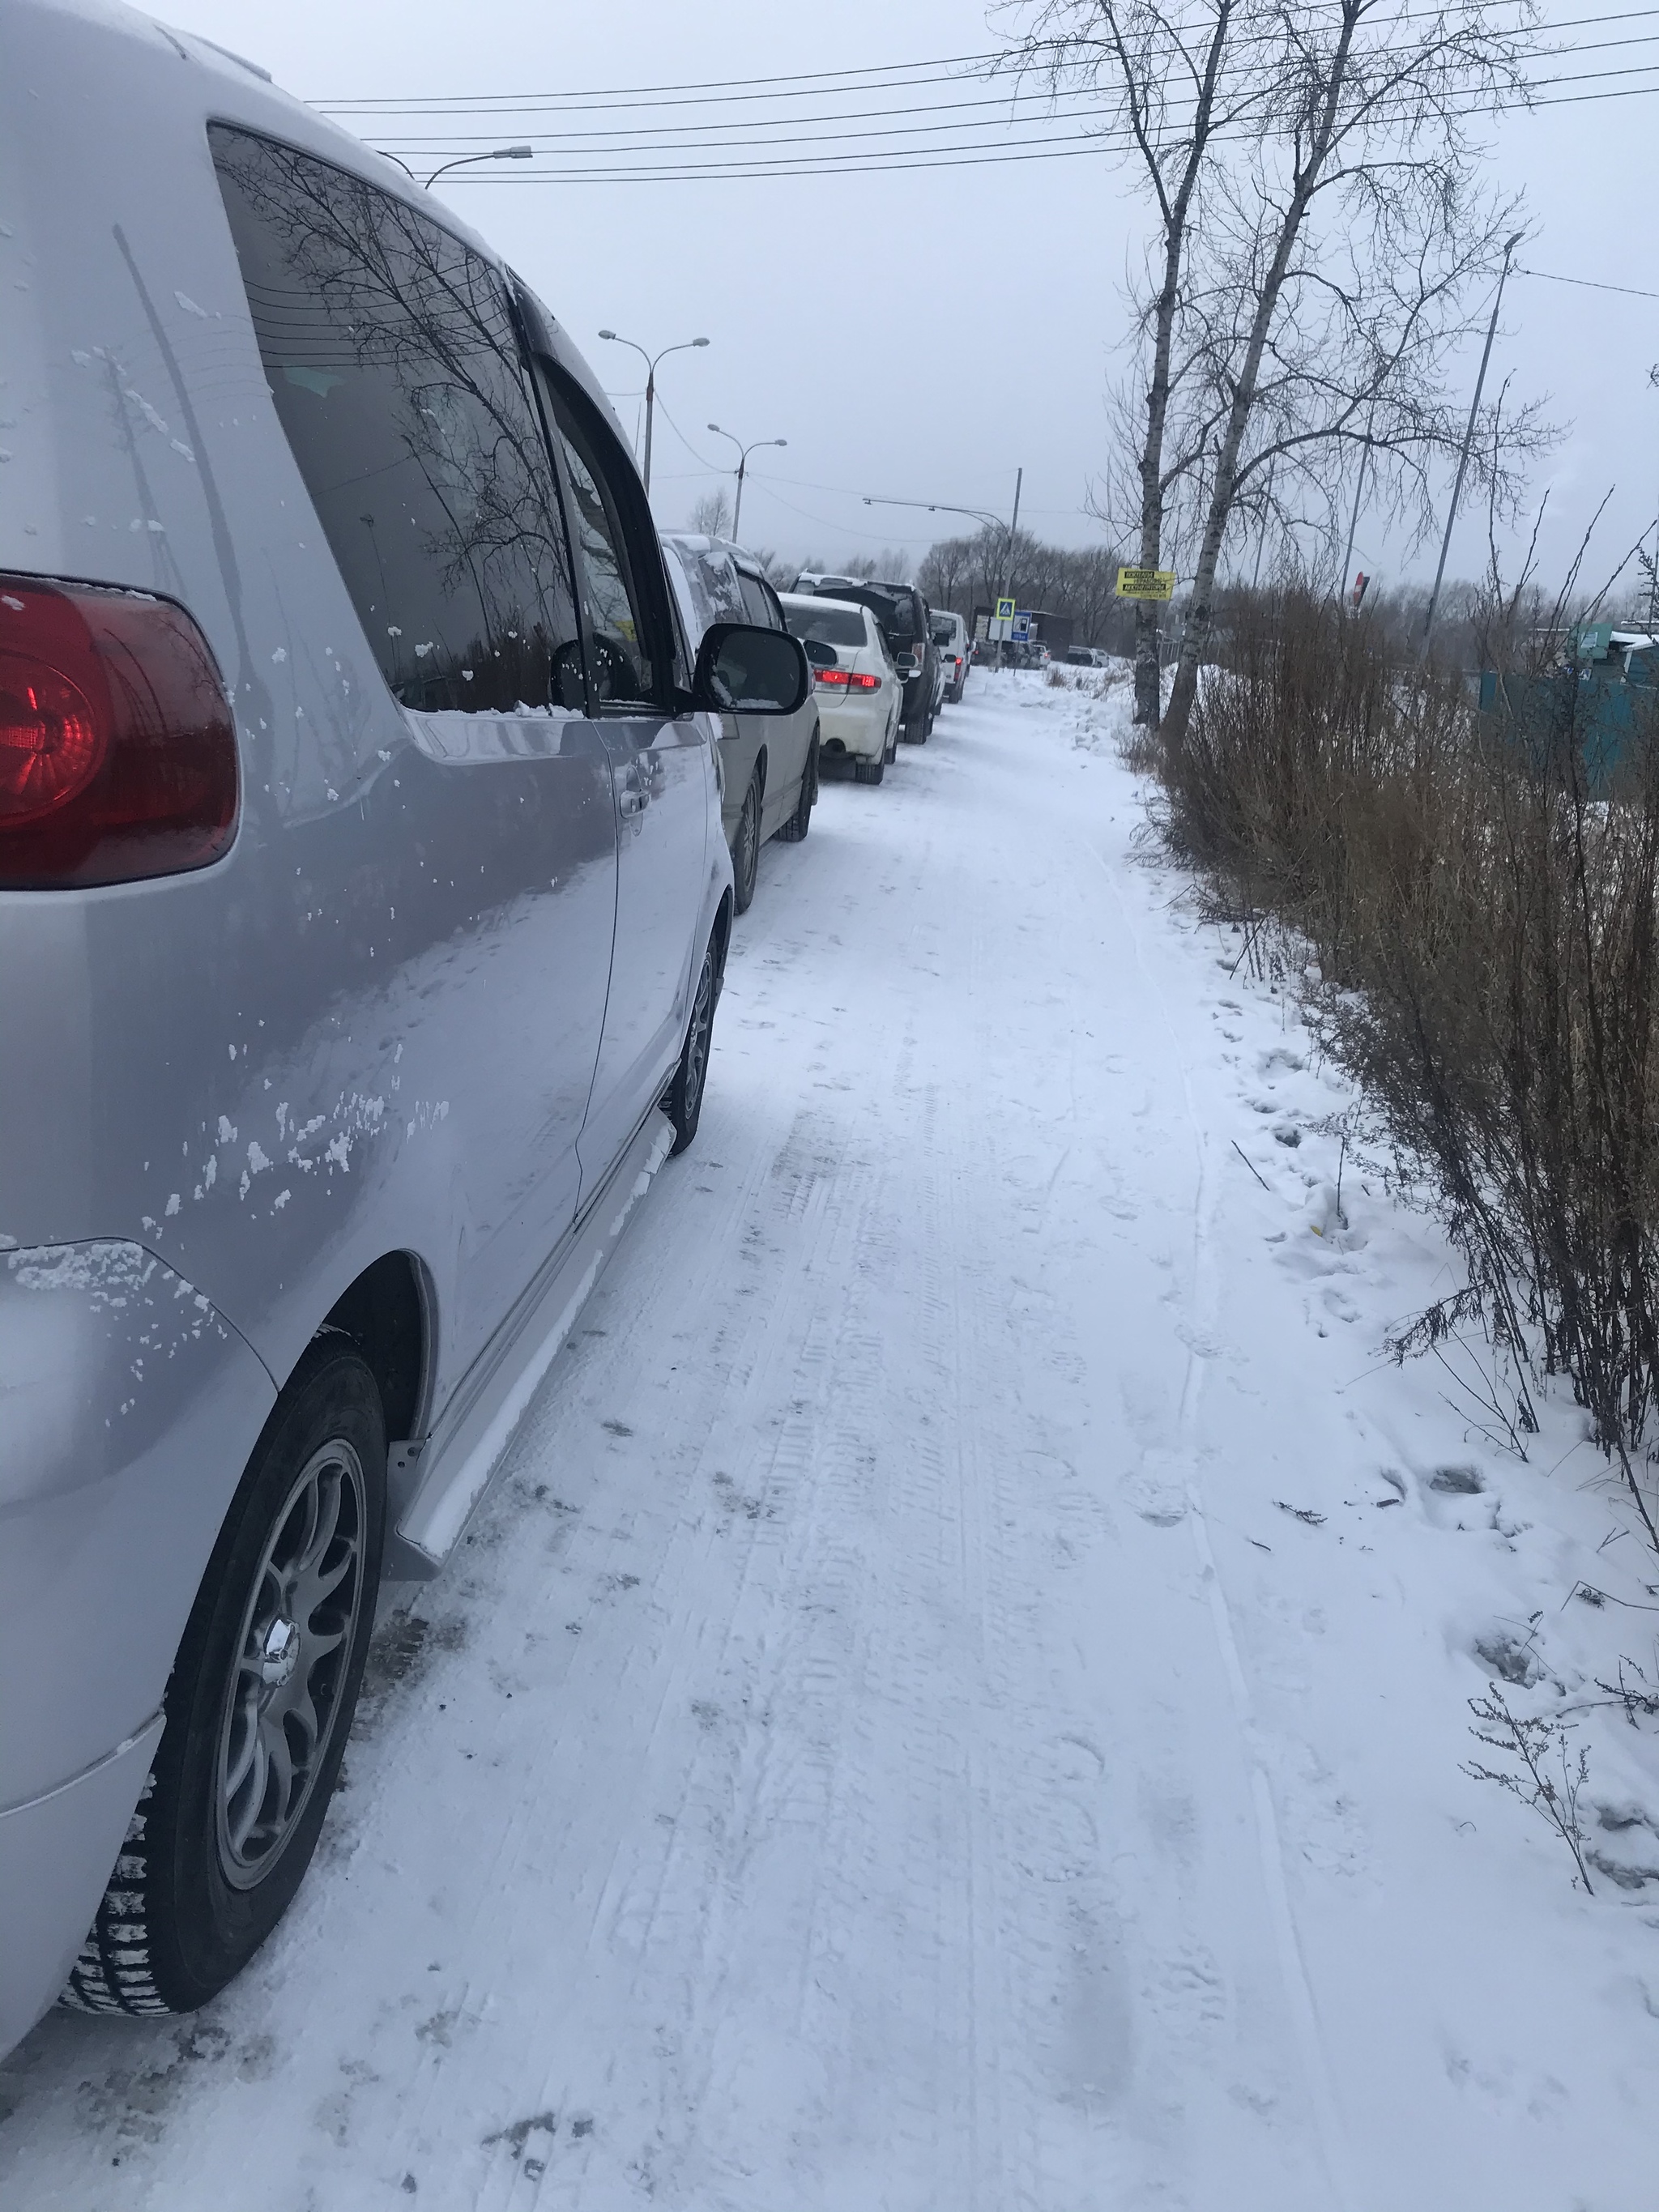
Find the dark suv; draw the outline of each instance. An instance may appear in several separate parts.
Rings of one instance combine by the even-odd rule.
[[[933,726],[937,652],[932,634],[931,610],[921,593],[912,585],[805,573],[795,581],[794,591],[860,604],[872,611],[904,683],[901,733],[908,743],[925,743]]]

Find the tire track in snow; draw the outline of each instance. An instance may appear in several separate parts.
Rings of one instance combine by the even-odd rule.
[[[1327,2179],[1340,2212],[1352,2212],[1354,2198],[1351,2156],[1326,2058],[1313,1995],[1288,1891],[1284,1854],[1270,1778],[1260,1747],[1260,1733],[1228,1601],[1212,1548],[1199,1474],[1199,1413],[1209,1360],[1189,1344],[1178,1413],[1188,1519],[1200,1573],[1238,1728],[1248,1757],[1261,1873],[1273,1923],[1281,1978],[1295,2027],[1306,2088],[1315,2115]],[[1189,1295],[1198,1330],[1212,1337],[1217,1316],[1213,1223],[1215,1200],[1206,1133],[1194,1099],[1190,1067],[1164,996],[1149,972],[1140,931],[1116,875],[1103,862],[1141,971],[1157,1003],[1179,1074],[1184,1111],[1193,1139],[1194,1167]]]

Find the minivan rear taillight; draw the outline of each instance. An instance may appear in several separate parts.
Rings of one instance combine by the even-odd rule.
[[[47,889],[117,883],[198,868],[217,858],[232,842],[237,811],[237,755],[232,714],[212,654],[195,622],[177,605],[141,592],[0,574],[0,889]]]

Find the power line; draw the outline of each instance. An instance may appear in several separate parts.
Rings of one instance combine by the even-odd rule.
[[[1000,49],[974,55],[935,57],[910,63],[896,62],[838,70],[817,70],[747,78],[697,81],[662,85],[599,88],[532,96],[572,100],[626,99],[654,93],[670,94],[683,93],[732,94],[750,87],[770,87],[837,82],[842,84],[878,75],[907,73],[923,70],[967,68],[978,64],[994,64],[1007,60],[1011,50]],[[401,104],[387,95],[312,100],[311,105],[327,109],[380,109]],[[511,94],[460,95],[474,100],[510,100]],[[1505,4],[1520,4],[1520,0],[1505,0]]]
[[[833,154],[814,155],[778,148],[762,160],[737,161],[727,158],[621,167],[538,167],[476,171],[475,178],[497,183],[635,183],[781,179],[989,166],[1009,161],[1121,155],[1133,142],[1121,133],[1103,131],[1076,137],[1048,134],[1024,139],[995,138],[970,141],[949,149],[897,146],[871,150],[871,159]],[[1459,118],[1649,95],[1659,86],[1648,84],[1506,103],[1483,99],[1448,112]],[[1658,63],[1606,71],[1572,73],[1533,81],[1524,89],[1531,95],[1551,86],[1651,75],[1659,69]],[[628,151],[678,151],[674,149],[638,148]]]
[[[821,125],[844,121],[885,125],[889,121],[915,115],[966,114],[970,111],[1011,108],[1018,102],[1000,97],[934,104],[927,106],[848,111],[803,118],[753,118],[750,127],[762,131],[811,133],[811,143],[836,143],[883,137],[928,136],[983,126],[984,118],[976,112],[972,122],[935,121],[896,128],[821,132]],[[615,145],[592,147],[592,153],[684,152],[688,155],[718,150],[716,146],[641,143],[646,131],[619,130],[542,133],[550,151],[580,141],[615,141]],[[391,136],[384,150],[428,155],[494,139],[500,132],[446,134],[441,137]],[[1540,51],[1539,59],[1577,56],[1659,42],[1659,31],[1635,37],[1589,42]],[[684,136],[716,134],[734,129],[732,122],[647,126]],[[1050,117],[1056,125],[1116,112],[1119,104],[1114,97],[1096,108]],[[769,141],[744,136],[722,142],[734,147],[765,146]],[[1070,100],[1097,96],[1092,87],[1054,95]],[[1263,87],[1264,96],[1271,96],[1272,87]],[[1021,121],[1040,120],[1025,115]]]
[[[642,106],[716,106],[757,100],[832,97],[853,91],[908,90],[927,83],[945,83],[1024,70],[1028,59],[1024,49],[1006,48],[972,54],[873,64],[850,70],[785,73],[766,76],[650,86],[599,88],[518,94],[349,96],[313,100],[307,104],[331,113],[394,114],[427,112],[462,112],[497,108],[529,113],[541,105],[589,106],[600,100]],[[1659,10],[1641,7],[1568,19],[1534,27],[1547,33],[1650,17]],[[1378,20],[1388,26],[1441,15],[1441,7],[1407,8]],[[1076,49],[1072,42],[1046,41],[1035,50],[1060,58]],[[1265,32],[1244,35],[1234,42],[1236,47],[1274,40],[1277,33]],[[1525,14],[1525,0],[1486,0],[1488,4]],[[916,72],[941,70],[943,76],[922,78]],[[869,82],[872,78],[892,79],[888,84]]]
[[[1659,300],[1658,292],[1538,270],[1516,264],[1513,273],[1522,277],[1540,278],[1547,281],[1645,299]]]

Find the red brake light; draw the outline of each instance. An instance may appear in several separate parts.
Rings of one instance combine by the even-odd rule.
[[[0,651],[0,823],[9,824],[40,818],[70,800],[90,781],[103,757],[106,741],[85,695],[58,671],[24,654]]]
[[[836,668],[825,668],[816,671],[817,680],[819,684],[866,691],[878,689],[881,679],[876,675]]]
[[[138,592],[0,574],[0,888],[42,889],[117,883],[201,867],[226,850],[234,831],[237,804],[237,757],[231,711],[208,645],[191,617],[175,604]]]

